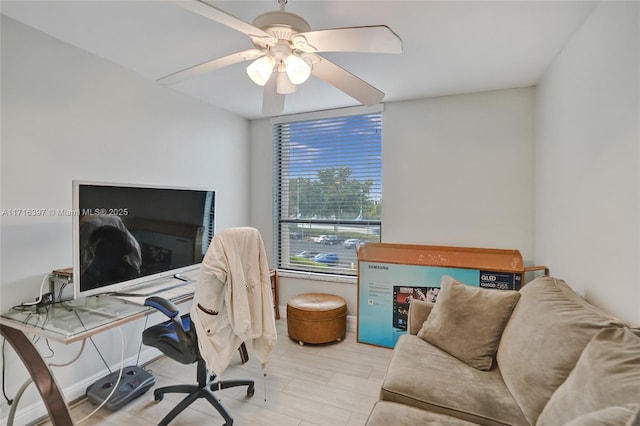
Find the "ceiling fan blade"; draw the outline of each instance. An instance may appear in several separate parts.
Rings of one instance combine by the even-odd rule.
[[[272,45],[278,41],[264,31],[209,4],[200,0],[193,0],[189,1],[181,1],[176,4],[185,9],[210,19],[249,36],[249,37],[264,40],[265,44]]]
[[[157,81],[162,84],[171,85],[188,78],[191,78],[197,76],[240,62],[255,59],[264,55],[266,53],[256,49],[249,49],[244,51],[211,60],[205,62],[176,72],[160,78]]]
[[[282,112],[284,108],[284,101],[285,95],[277,93],[277,72],[273,72],[270,78],[267,82],[264,87],[263,98],[263,106],[262,110],[263,114],[270,115],[274,115],[278,114]]]
[[[331,84],[366,106],[374,105],[380,103],[384,97],[384,93],[376,88],[335,64],[322,57],[317,57],[321,60],[313,64],[312,70],[312,74],[321,79]]]
[[[371,26],[340,28],[306,32],[298,34],[292,37],[292,42],[294,46],[300,50],[307,52],[356,52],[379,53],[393,53],[397,54],[402,53],[402,41],[389,27],[382,25],[377,26]]]

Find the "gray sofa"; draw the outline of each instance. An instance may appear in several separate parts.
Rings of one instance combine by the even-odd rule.
[[[640,329],[616,318],[584,301],[563,280],[542,276],[527,284],[508,301],[499,302],[504,308],[498,315],[494,306],[474,311],[475,296],[457,306],[447,318],[450,323],[457,317],[466,318],[468,328],[486,322],[495,328],[496,348],[487,368],[478,368],[470,355],[451,342],[472,346],[487,336],[481,336],[477,329],[470,334],[456,329],[460,324],[445,325],[442,321],[443,310],[448,307],[440,298],[445,288],[444,283],[436,303],[413,301],[410,306],[408,332],[398,340],[384,379],[379,399],[369,416],[366,426],[413,425],[489,425],[566,426],[611,425],[640,426]],[[449,342],[432,338],[425,332],[431,320],[431,333],[445,332]],[[465,299],[453,294],[453,300]],[[494,294],[502,291],[486,290]]]

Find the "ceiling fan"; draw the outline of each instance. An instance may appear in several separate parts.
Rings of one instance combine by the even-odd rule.
[[[402,53],[402,41],[389,27],[382,25],[338,28],[312,31],[307,21],[297,15],[283,10],[288,0],[278,0],[280,10],[261,14],[250,24],[200,0],[177,2],[179,6],[245,34],[252,40],[253,48],[204,62],[158,79],[161,84],[171,84],[244,61],[253,61],[247,68],[248,75],[257,85],[264,86],[263,113],[273,115],[283,111],[285,95],[295,92],[298,85],[304,83],[311,74],[329,83],[365,105],[373,105],[381,102],[384,96],[383,92],[318,54],[324,52]]]

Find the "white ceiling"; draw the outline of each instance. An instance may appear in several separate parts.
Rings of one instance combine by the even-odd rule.
[[[322,54],[332,61],[385,92],[385,102],[533,85],[537,83],[550,63],[593,9],[596,3],[577,1],[328,1],[290,0],[285,10],[301,15],[316,29],[385,24],[403,39],[404,52],[400,55],[349,53]],[[3,14],[59,39],[134,71],[151,80],[208,60],[254,47],[246,36],[203,17],[187,11],[168,1],[2,1],[0,5]],[[262,89],[251,82],[245,71],[247,63],[240,63],[197,78],[176,84],[172,88],[249,119],[262,117]],[[284,114],[294,113],[357,105],[356,101],[319,79],[312,77],[297,92],[286,97]],[[250,23],[258,14],[278,9],[277,0],[245,1],[211,1],[214,6]]]

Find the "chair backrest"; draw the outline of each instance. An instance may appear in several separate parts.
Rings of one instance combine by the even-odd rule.
[[[153,296],[145,299],[145,305],[157,309],[171,319],[165,322],[148,328],[143,331],[143,344],[150,346],[155,347],[163,353],[173,359],[184,364],[190,364],[200,359],[198,347],[197,337],[193,323],[189,314],[180,316],[179,311],[176,305],[169,301],[159,297]]]

